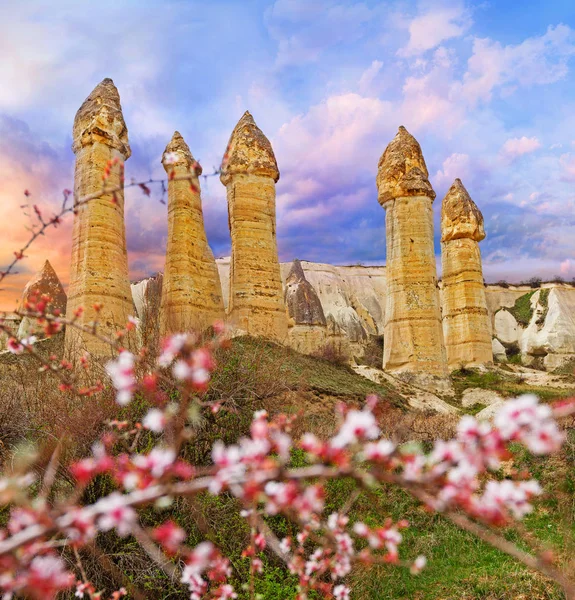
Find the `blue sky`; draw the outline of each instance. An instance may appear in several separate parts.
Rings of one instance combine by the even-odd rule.
[[[377,202],[375,178],[378,159],[401,123],[420,141],[437,196],[435,210],[455,177],[460,177],[485,216],[487,239],[481,244],[487,280],[519,280],[534,276],[575,278],[575,2],[544,2],[500,0],[488,2],[443,1],[261,0],[193,2],[189,1],[29,1],[22,3],[0,1],[0,197],[6,219],[0,223],[0,264],[26,239],[21,190],[29,188],[38,204],[54,206],[60,189],[71,186],[74,157],[70,149],[73,115],[99,80],[112,76],[120,92],[133,153],[126,165],[128,177],[162,176],[161,154],[175,128],[181,132],[206,173],[219,163],[231,130],[245,109],[249,109],[274,146],[281,174],[277,190],[278,244],[282,261],[297,258],[339,264],[382,264],[385,260],[384,212]],[[162,268],[166,238],[166,208],[156,200],[128,194],[126,220],[131,271],[135,279]],[[209,240],[217,256],[229,254],[225,190],[216,176],[203,183],[203,202]],[[19,287],[47,256],[66,282],[71,232],[67,225],[39,245],[8,292],[10,308]],[[438,230],[436,218],[436,250],[439,255]]]

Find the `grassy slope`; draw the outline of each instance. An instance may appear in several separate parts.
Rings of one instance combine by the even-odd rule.
[[[374,499],[361,496],[349,514],[373,525],[383,522],[386,517],[409,519],[413,527],[406,531],[402,555],[407,560],[424,553],[429,558],[429,567],[418,577],[411,576],[405,568],[357,568],[351,576],[354,599],[415,599],[419,600],[452,599],[561,599],[560,593],[544,579],[527,571],[510,559],[457,529],[440,516],[427,514],[402,491],[387,489]],[[189,458],[201,462],[209,461],[209,448],[218,437],[229,443],[246,433],[254,409],[265,407],[272,411],[302,412],[301,428],[324,432],[333,427],[333,410],[336,400],[361,404],[366,394],[375,393],[387,398],[392,407],[404,407],[403,399],[389,387],[375,384],[357,375],[348,368],[299,354],[268,342],[244,338],[234,340],[230,349],[220,352],[218,369],[210,395],[227,399],[237,410],[208,417],[198,428],[198,435],[185,450]],[[245,582],[247,563],[239,554],[248,534],[245,521],[239,517],[239,506],[233,498],[202,495],[192,504],[186,500],[178,500],[160,515],[152,508],[146,509],[144,520],[147,526],[171,516],[186,528],[191,545],[209,538],[231,557],[235,576]],[[530,467],[551,492],[525,524],[535,537],[561,547],[563,555],[574,554],[575,437],[567,452],[553,461],[523,456],[518,467]],[[124,573],[144,589],[150,598],[187,598],[180,584],[169,582],[163,573],[153,567],[131,539],[119,539],[112,533],[101,536],[104,548]],[[294,597],[295,583],[273,556],[265,554],[265,573],[257,581],[257,590],[265,600],[282,600]],[[455,388],[480,387],[496,389],[509,395],[528,390],[500,375],[465,373],[454,377]],[[337,481],[328,485],[328,510],[337,510],[349,499],[351,482]],[[402,409],[393,408],[386,426],[390,434],[405,427]],[[280,518],[271,518],[270,525],[281,536],[292,534],[290,525]],[[89,491],[95,498],[110,491],[109,483],[100,480]],[[92,565],[102,587],[113,585],[97,565]],[[130,408],[133,417],[147,408],[135,402]],[[420,423],[409,434],[416,440],[423,428]],[[544,390],[548,397],[565,394],[564,390]],[[295,453],[294,464],[302,463],[302,455]],[[143,437],[141,451],[151,442]]]

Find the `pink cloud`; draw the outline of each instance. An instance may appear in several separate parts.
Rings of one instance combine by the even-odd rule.
[[[515,85],[525,87],[552,83],[564,78],[568,71],[567,62],[571,56],[575,54],[575,34],[569,26],[560,24],[554,27],[550,26],[545,34],[528,38],[519,44],[504,46],[499,42],[486,38],[474,38],[473,53],[468,62],[468,67],[462,82],[460,92],[471,105],[479,101],[489,101],[495,89],[508,86],[510,91]]]
[[[471,175],[471,164],[469,154],[454,153],[444,160],[442,167],[442,169],[438,170],[433,179],[433,183],[436,188],[446,188],[452,185],[453,181],[457,178],[461,178],[464,183]]]
[[[409,23],[409,37],[408,44],[397,53],[401,56],[408,57],[418,55],[436,47],[444,41],[463,35],[471,25],[471,17],[462,2],[453,6],[435,7],[427,12],[416,17]]]
[[[541,147],[540,141],[535,137],[530,138],[523,136],[520,138],[510,138],[504,143],[501,149],[501,153],[511,160],[513,160],[518,157],[535,151]]]

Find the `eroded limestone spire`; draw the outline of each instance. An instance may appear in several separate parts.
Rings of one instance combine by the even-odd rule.
[[[126,161],[132,153],[128,141],[128,132],[123,116],[118,91],[111,78],[105,78],[101,83],[97,85],[78,110],[75,117],[73,128],[73,142],[72,149],[76,155],[81,147],[94,144],[96,142],[101,142],[119,151]]]
[[[168,188],[168,237],[160,313],[160,331],[162,335],[193,330],[201,332],[225,316],[220,280],[215,260],[207,240],[204,224],[200,192],[199,176],[202,171],[180,133],[176,131],[166,147],[162,159],[162,164],[169,175],[173,173],[175,177],[169,177]]]
[[[482,214],[459,179],[456,179],[443,200],[441,226],[443,285],[443,328],[449,369],[482,365],[493,362],[491,336],[491,323],[488,312],[483,279],[481,256],[478,242],[485,238],[485,234]]]
[[[251,114],[246,111],[236,125],[231,135],[222,165],[221,181],[226,186],[230,177],[239,174],[252,174],[271,178],[276,184],[279,179],[279,171],[271,144],[267,138],[257,126]]]
[[[79,204],[74,218],[70,280],[68,293],[67,316],[71,320],[80,306],[84,311],[75,321],[85,327],[97,319],[100,333],[112,337],[116,330],[125,326],[128,317],[134,313],[129,281],[125,231],[123,182],[119,167],[130,155],[127,130],[123,117],[118,92],[111,79],[104,79],[92,92],[77,112],[73,128],[73,150],[76,156],[75,173],[75,197]],[[107,344],[76,328],[68,327],[66,333],[66,354],[70,359],[75,358],[85,349],[95,356],[108,356],[111,351]],[[103,174],[110,161],[115,162],[107,179],[103,182]],[[98,313],[93,307],[101,303],[104,307]],[[82,202],[85,197],[96,195],[91,200]],[[133,341],[128,338],[125,342],[129,347]]]
[[[483,216],[478,208],[469,195],[461,180],[457,178],[452,185],[445,197],[442,204],[441,223],[441,238],[442,242],[462,238],[469,238],[479,242],[485,238],[484,223]]]
[[[383,365],[386,370],[407,371],[443,376],[447,373],[437,286],[437,278],[433,239],[433,217],[432,204],[435,194],[428,179],[428,173],[421,149],[417,141],[404,127],[400,127],[398,133],[385,150],[378,164],[377,184],[379,201],[386,211],[386,265],[387,283],[384,334],[384,356]]]
[[[34,299],[38,300],[45,295],[51,298],[48,310],[53,313],[56,311],[63,315],[66,311],[67,297],[59,278],[50,262],[46,260],[41,268],[30,280],[26,285],[23,291],[20,303],[20,310],[27,310],[26,304]],[[43,329],[36,320],[28,317],[24,317],[21,322],[18,331],[18,338],[26,337],[32,333],[41,334]]]
[[[251,335],[262,336],[282,341],[287,337],[287,316],[284,301],[276,237],[275,184],[279,178],[279,172],[271,144],[255,123],[250,113],[246,111],[233,130],[222,164],[220,179],[227,189],[229,222],[232,242],[232,252],[230,270],[230,292],[228,310],[232,326]]]
[[[428,179],[428,172],[419,142],[401,125],[395,137],[389,144],[379,160],[377,177],[376,181],[378,188],[378,200],[383,207],[386,202],[395,198],[423,195],[433,200],[436,195]]]

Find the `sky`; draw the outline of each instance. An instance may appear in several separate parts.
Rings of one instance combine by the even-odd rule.
[[[0,1],[0,267],[7,264],[30,235],[30,204],[36,204],[48,215],[60,205],[62,189],[73,187],[72,125],[76,111],[93,88],[105,77],[111,77],[119,90],[133,155],[126,163],[127,178],[164,177],[161,155],[175,129],[180,131],[207,174],[220,164],[230,133],[246,109],[272,142],[281,174],[277,187],[277,232],[280,261],[298,259],[337,264],[385,264],[385,212],[378,203],[375,181],[378,159],[402,124],[420,141],[436,196],[435,204],[435,247],[440,267],[439,220],[441,201],[455,177],[459,177],[484,215],[487,237],[481,244],[486,281],[575,276],[575,3],[571,0],[489,0],[363,0],[163,0],[52,0]],[[159,191],[149,198],[131,189],[126,196],[126,227],[131,278],[135,280],[163,269],[167,232],[166,206],[159,202]],[[65,285],[68,281],[72,225],[70,217],[56,230],[50,231],[31,248],[16,275],[5,280],[0,291],[0,310],[14,310],[24,284],[49,259]],[[225,189],[216,176],[201,181],[204,213],[209,242],[216,256],[230,255]]]

